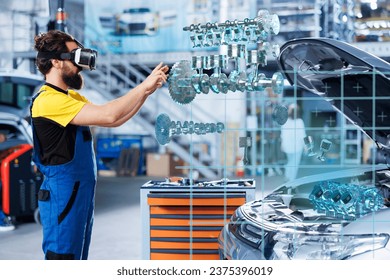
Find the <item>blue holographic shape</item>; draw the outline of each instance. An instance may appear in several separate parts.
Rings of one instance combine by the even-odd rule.
[[[374,186],[364,186],[353,184],[346,184],[330,181],[324,181],[314,186],[314,187],[309,197],[310,201],[314,205],[314,209],[321,213],[324,213],[328,216],[349,220],[353,220],[372,212],[379,210],[384,205],[384,197]]]

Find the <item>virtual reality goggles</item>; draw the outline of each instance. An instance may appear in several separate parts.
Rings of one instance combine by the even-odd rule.
[[[71,52],[66,53],[50,52],[38,52],[37,57],[38,58],[54,59],[67,60],[71,61],[74,65],[78,66],[84,69],[94,70],[96,69],[96,65],[97,51],[91,49],[85,48],[84,49],[80,43],[80,47],[71,51]]]

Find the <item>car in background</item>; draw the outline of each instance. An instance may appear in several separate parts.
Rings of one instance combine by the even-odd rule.
[[[31,127],[27,120],[26,120],[20,116],[9,112],[8,108],[0,105],[0,133],[6,135],[7,141],[0,143],[0,151],[14,147],[21,144],[28,144],[32,145],[33,142],[32,137]]]
[[[1,200],[2,211],[13,219],[20,219],[28,217],[33,217],[38,224],[40,222],[38,206],[36,196],[43,177],[32,162],[32,151],[33,143],[31,127],[29,121],[30,112],[29,107],[32,96],[36,93],[38,89],[44,82],[43,77],[27,72],[15,70],[0,70],[0,132],[6,136],[6,141],[0,144],[0,160],[2,191]]]
[[[218,239],[220,258],[239,260],[249,259],[294,260],[310,259],[315,260],[379,259],[390,260],[390,173],[389,164],[373,164],[303,177],[283,184],[263,199],[249,202],[239,207],[232,216],[229,223],[223,227]],[[390,118],[384,117],[384,112],[388,114],[390,106],[389,96],[390,88],[390,64],[383,60],[341,41],[323,38],[304,38],[289,41],[282,46],[278,61],[280,68],[291,84],[301,87],[322,97],[331,103],[333,107],[374,141],[379,150],[389,154]]]
[[[29,72],[17,70],[0,69],[0,132],[7,133],[8,131],[8,140],[18,139],[26,143],[33,144],[30,124],[29,123],[29,117],[30,113],[29,108],[32,96],[37,92],[39,88],[44,82],[42,75],[33,74]],[[13,141],[7,141],[7,145],[11,145]]]
[[[29,105],[32,97],[37,91],[38,87],[44,83],[43,77],[41,75],[33,74],[29,72],[17,70],[0,69],[0,106],[3,106],[1,112],[7,111],[8,113],[20,116],[21,117],[26,117],[30,114],[29,111]]]
[[[159,26],[159,16],[157,12],[153,12],[148,8],[142,7],[140,8],[130,8],[125,10],[121,13],[115,16],[115,26],[116,34],[123,35],[154,35],[157,33]]]

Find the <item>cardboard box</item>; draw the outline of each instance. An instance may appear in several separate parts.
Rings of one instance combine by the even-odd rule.
[[[184,161],[179,158],[179,157],[172,154],[167,153],[169,154],[148,153],[146,159],[146,176],[168,177],[175,176],[184,176],[185,170],[176,168],[176,167],[185,166]]]

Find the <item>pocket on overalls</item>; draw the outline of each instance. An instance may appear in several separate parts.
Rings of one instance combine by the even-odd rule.
[[[58,217],[58,224],[60,224],[65,218],[68,214],[72,208],[76,198],[80,185],[80,181],[76,181],[73,187],[73,189],[69,199],[65,207]]]
[[[50,191],[47,187],[47,183],[43,181],[43,183],[37,194],[39,212],[40,214],[40,219],[43,226],[51,224],[50,220],[51,212],[51,198]]]

